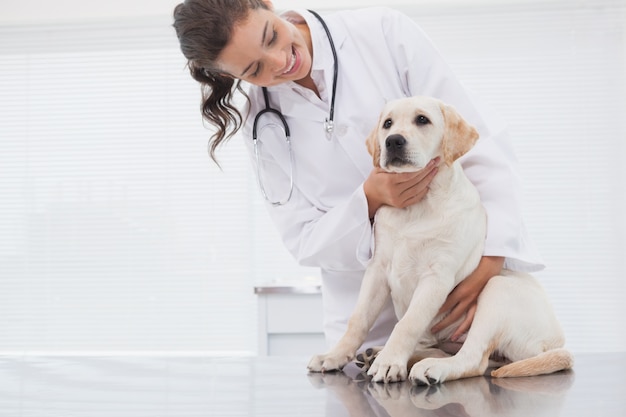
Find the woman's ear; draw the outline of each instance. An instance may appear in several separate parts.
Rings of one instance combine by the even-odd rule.
[[[220,71],[216,73],[216,74],[222,77],[227,78],[235,79],[235,77],[227,72]]]
[[[204,69],[204,73],[208,76],[227,78],[235,79],[236,77],[226,71],[219,68],[219,64],[214,64],[211,69],[205,68]]]
[[[271,0],[263,0],[263,4],[264,2],[268,8],[268,9],[273,11],[274,9],[274,8],[273,4]]]
[[[229,79],[234,80],[235,78],[230,74],[226,72],[217,70],[210,70],[206,68],[198,68],[198,72],[204,77],[212,80],[219,79]]]

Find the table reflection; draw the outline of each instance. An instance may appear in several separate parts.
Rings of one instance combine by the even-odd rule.
[[[535,417],[560,415],[563,403],[575,378],[574,371],[566,371],[548,375],[531,377],[507,378],[476,377],[446,382],[442,384],[427,387],[414,385],[410,382],[384,384],[372,382],[369,378],[349,368],[346,372],[320,373],[310,373],[308,377],[311,384],[318,389],[327,389],[330,396],[326,412],[327,417],[349,416],[354,417],[402,417],[406,416],[431,417],[448,417],[531,416]]]

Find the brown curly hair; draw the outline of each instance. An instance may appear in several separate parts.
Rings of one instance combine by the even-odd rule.
[[[218,129],[209,141],[210,156],[217,163],[215,152],[218,146],[237,132],[243,123],[242,116],[238,109],[232,104],[233,94],[238,91],[245,95],[239,81],[220,72],[216,65],[216,60],[231,38],[233,27],[247,17],[250,11],[258,8],[269,9],[268,5],[262,0],[186,0],[176,6],[173,13],[174,27],[179,41],[181,50],[186,59],[191,76],[201,84],[202,99],[201,110],[203,118]]]

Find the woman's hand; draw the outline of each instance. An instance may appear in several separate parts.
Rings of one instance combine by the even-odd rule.
[[[486,284],[492,277],[499,274],[503,267],[505,257],[483,256],[474,272],[458,284],[449,295],[439,311],[439,314],[447,312],[450,313],[430,330],[435,334],[453,323],[465,315],[465,318],[451,336],[451,340],[455,341],[464,333],[469,330],[475,314],[478,297]]]
[[[405,208],[420,201],[426,195],[430,183],[437,172],[437,167],[439,163],[439,156],[429,162],[427,166],[417,172],[403,173],[390,173],[385,171],[380,168],[375,168],[370,174],[363,185],[365,194],[367,198],[370,218],[373,218],[375,213],[381,205],[387,205],[399,208]]]

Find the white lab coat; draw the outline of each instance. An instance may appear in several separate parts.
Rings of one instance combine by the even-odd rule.
[[[320,92],[321,100],[311,91],[291,82],[268,88],[270,105],[281,112],[289,123],[294,163],[294,188],[292,197],[286,205],[273,207],[268,204],[269,212],[287,248],[302,265],[321,267],[325,331],[328,345],[334,344],[342,335],[355,304],[364,270],[372,252],[372,234],[367,203],[362,186],[372,169],[372,159],[365,146],[365,139],[377,122],[379,113],[386,101],[399,97],[415,95],[433,96],[453,105],[480,133],[478,144],[461,159],[465,172],[478,189],[488,214],[488,233],[484,255],[506,256],[505,266],[512,269],[531,271],[543,268],[541,260],[527,236],[521,216],[521,188],[516,169],[516,162],[504,123],[468,93],[457,79],[428,38],[412,19],[392,9],[379,7],[331,13],[323,17],[331,32],[338,56],[339,70],[335,106],[335,130],[330,138],[325,134],[323,123],[328,116],[333,77],[333,59],[328,39],[319,21],[306,10],[296,11],[305,18],[311,30],[313,46],[312,76]],[[269,195],[278,200],[289,191],[290,158],[281,124],[275,116],[263,116],[258,125],[264,187]],[[253,118],[265,105],[260,87],[250,86],[250,115],[244,124],[243,135],[256,169],[251,131]],[[384,343],[396,321],[390,304],[374,327],[364,347]]]

